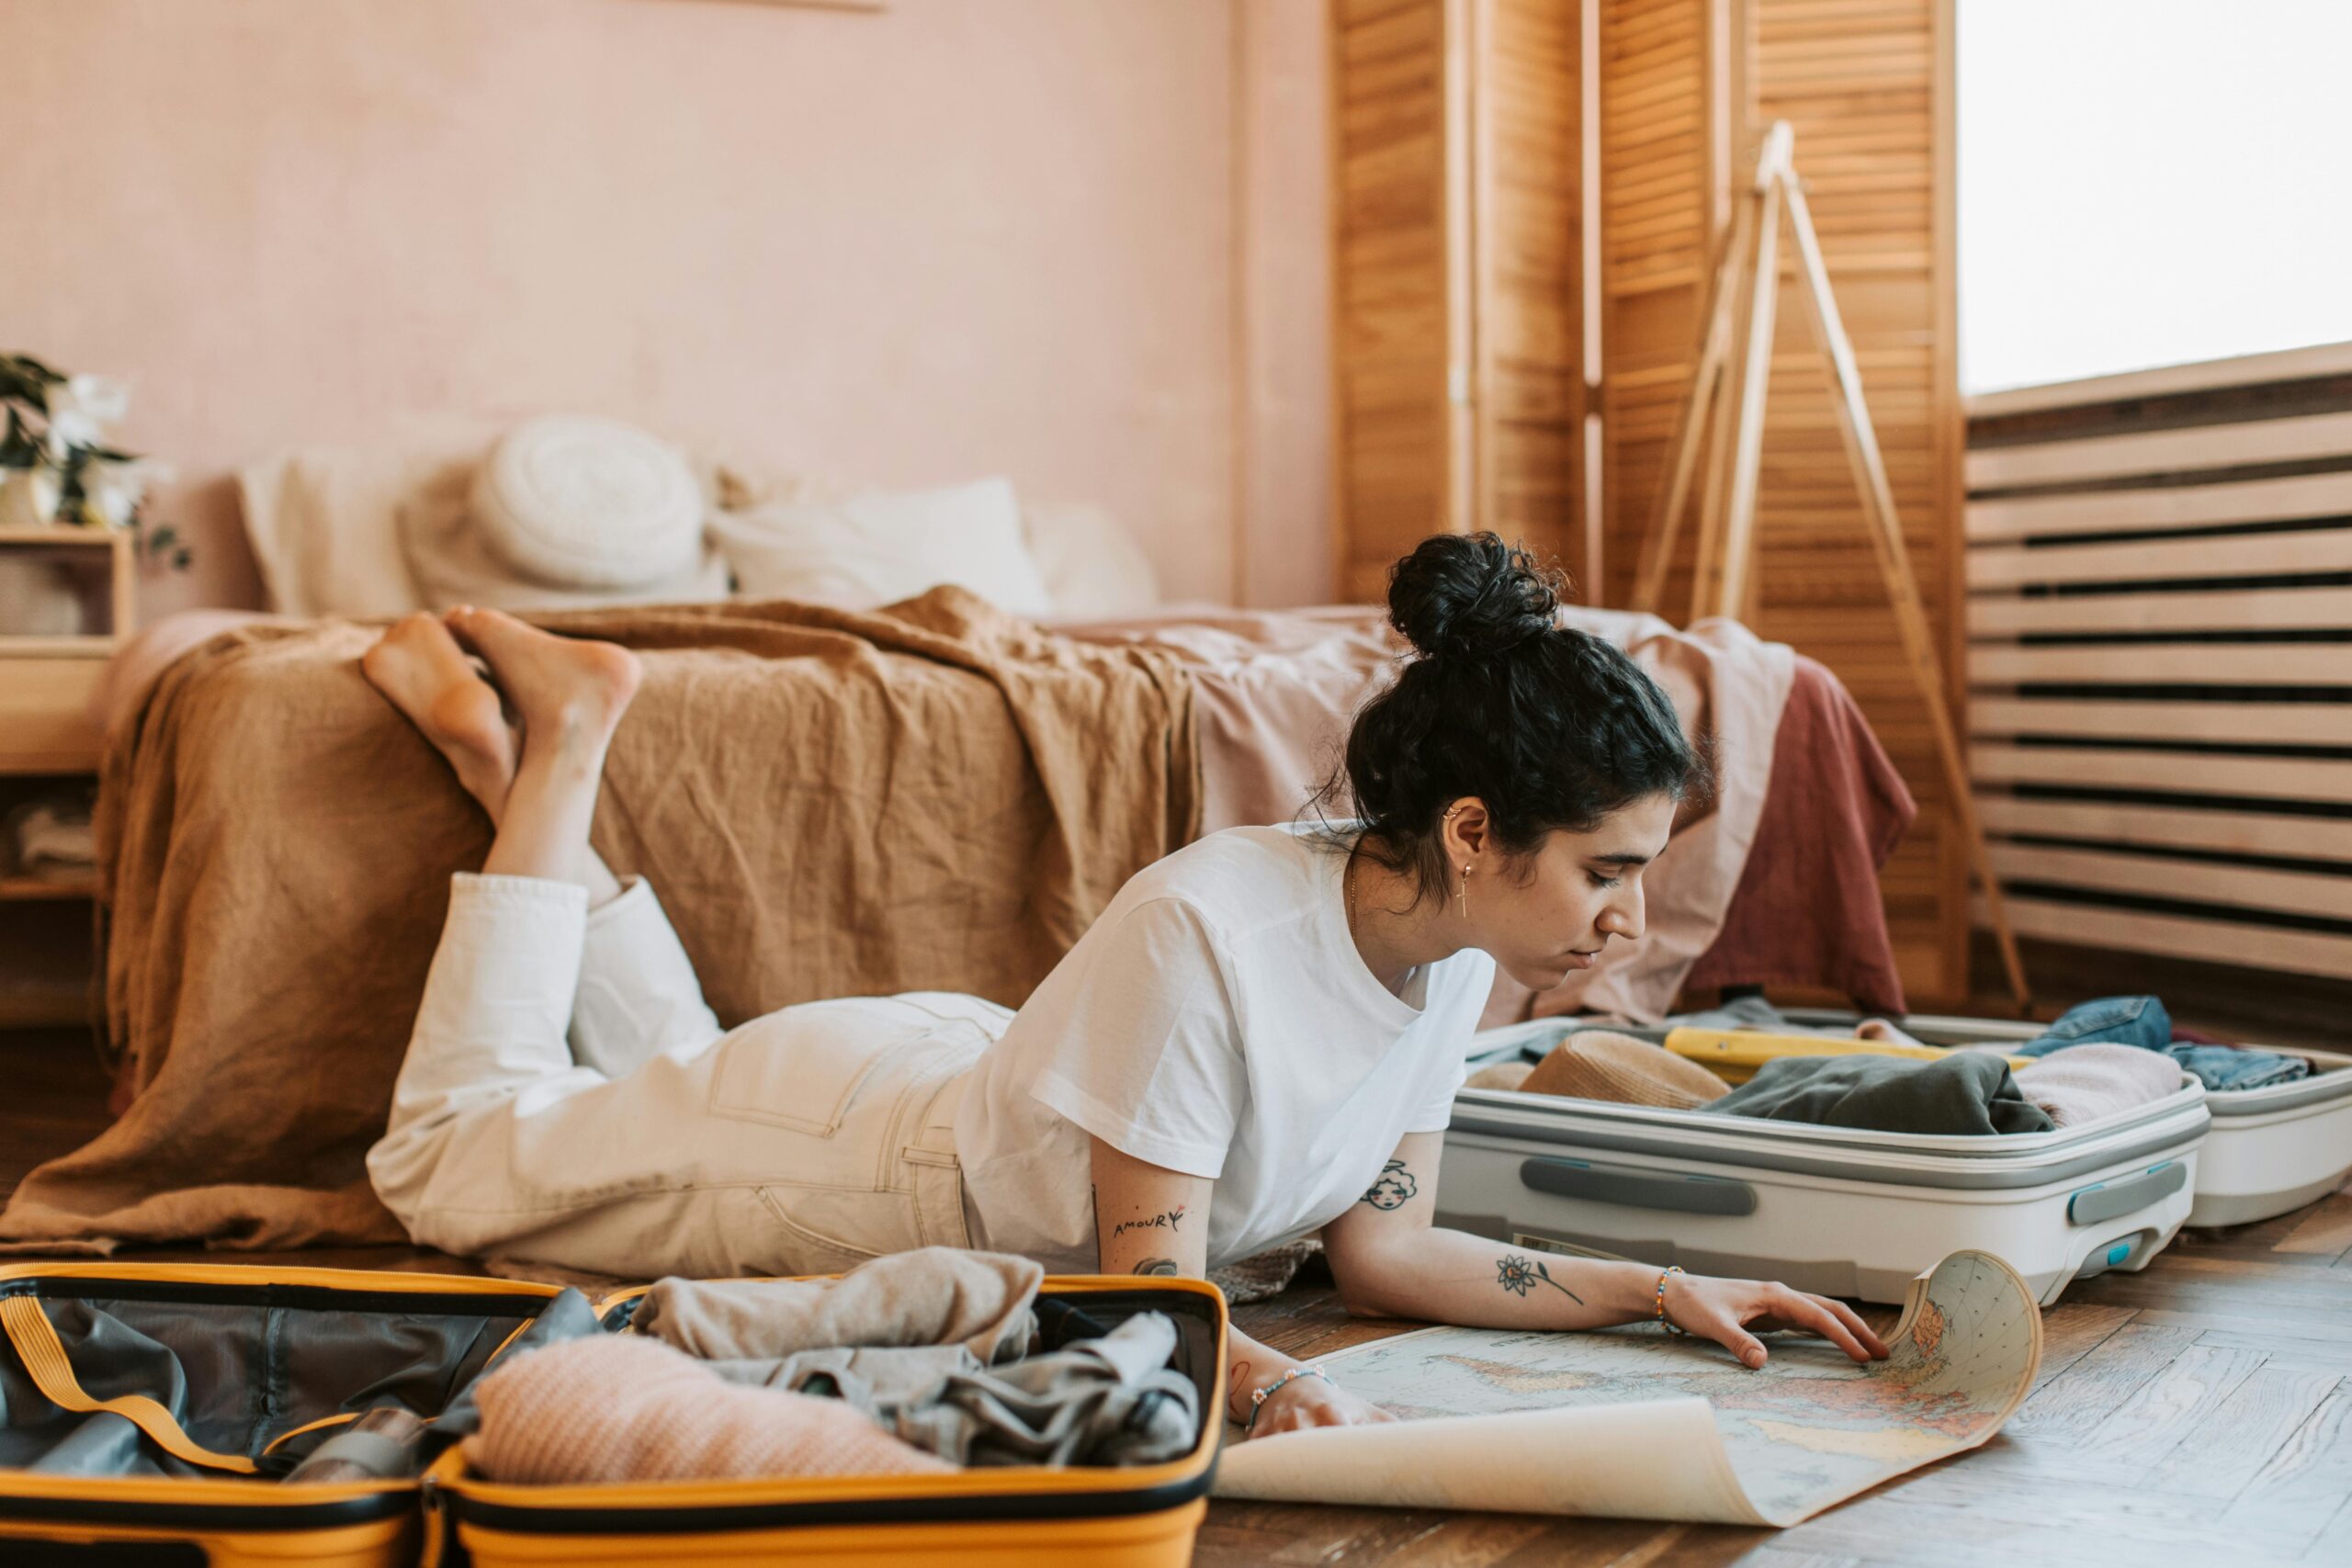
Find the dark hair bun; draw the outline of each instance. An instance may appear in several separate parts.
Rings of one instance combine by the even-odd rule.
[[[1388,596],[1391,624],[1423,654],[1430,657],[1474,658],[1499,654],[1553,627],[1560,595],[1557,574],[1538,568],[1526,552],[1510,547],[1490,531],[1467,536],[1442,535],[1429,537],[1393,568]]]

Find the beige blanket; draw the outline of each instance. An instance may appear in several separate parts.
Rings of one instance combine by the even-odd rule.
[[[645,685],[613,744],[594,842],[618,872],[650,869],[715,1010],[729,1024],[803,999],[928,988],[965,991],[1017,1006],[1132,874],[1197,835],[1200,810],[1188,682],[1175,660],[1156,649],[1084,645],[1042,634],[955,589],[866,615],[782,604],[570,614],[543,623],[646,650]],[[480,864],[490,829],[442,761],[358,674],[373,626],[332,623],[248,624],[173,662],[119,717],[104,770],[98,840],[107,917],[107,1024],[135,1097],[121,1120],[85,1148],[35,1170],[0,1217],[0,1240],[28,1243],[201,1240],[247,1248],[401,1239],[365,1182],[360,1160],[382,1122],[455,871]]]

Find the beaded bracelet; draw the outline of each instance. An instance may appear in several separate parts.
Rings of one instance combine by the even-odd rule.
[[[1687,1332],[1669,1319],[1667,1314],[1665,1296],[1668,1278],[1686,1272],[1679,1266],[1669,1266],[1661,1273],[1656,1290],[1656,1319],[1666,1326],[1671,1335],[1687,1337]]]
[[[1251,1413],[1244,1432],[1252,1430],[1260,1411],[1270,1397],[1295,1380],[1310,1376],[1319,1378],[1329,1383],[1333,1382],[1327,1371],[1319,1366],[1299,1366],[1289,1369],[1274,1381],[1252,1392],[1251,1398]]]

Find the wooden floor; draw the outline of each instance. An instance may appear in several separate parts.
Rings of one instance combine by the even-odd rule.
[[[1205,1568],[1264,1564],[1590,1565],[1594,1568],[1828,1568],[1832,1565],[2122,1564],[2155,1568],[2239,1562],[2352,1565],[2352,1190],[2272,1222],[2222,1232],[2186,1233],[2143,1274],[2111,1274],[2077,1285],[2046,1316],[2049,1347],[2036,1393],[1986,1448],[1920,1472],[1786,1532],[1434,1512],[1218,1503],[1212,1506],[1194,1562]],[[0,1193],[40,1161],[78,1146],[104,1124],[103,1084],[79,1035],[60,1032],[0,1036]],[[1306,1284],[1236,1314],[1248,1331],[1293,1354],[1318,1355],[1413,1325],[1348,1320],[1323,1286]],[[304,1263],[469,1270],[463,1261],[411,1250],[300,1254]]]

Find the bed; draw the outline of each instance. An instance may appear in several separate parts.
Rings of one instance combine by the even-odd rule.
[[[1131,874],[1207,830],[1291,819],[1334,764],[1349,715],[1392,674],[1400,647],[1369,606],[1248,613],[1191,605],[1017,616],[959,587],[944,586],[876,608],[747,599],[545,612],[547,625],[639,648],[648,677],[613,750],[594,837],[615,869],[652,875],[723,1022],[818,997],[924,989],[967,990],[1016,1007]],[[40,1251],[164,1242],[266,1248],[401,1239],[365,1182],[360,1158],[379,1130],[454,871],[480,862],[489,829],[429,749],[358,676],[355,661],[381,622],[365,617],[202,613],[153,627],[120,656],[109,680],[109,729],[98,820],[107,1039],[121,1116],[94,1143],[32,1173],[0,1216],[0,1244]],[[1724,621],[1679,631],[1652,617],[1571,607],[1563,619],[1619,643],[1657,676],[1716,761],[1716,789],[1689,806],[1648,881],[1651,930],[1645,941],[1541,996],[1498,981],[1486,1024],[1575,1010],[1654,1021],[1687,985],[1790,984],[1838,989],[1873,1011],[1902,1009],[1873,875],[1913,808],[1848,694],[1821,667]]]

